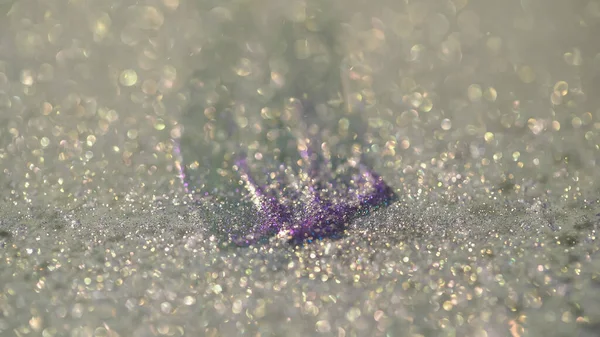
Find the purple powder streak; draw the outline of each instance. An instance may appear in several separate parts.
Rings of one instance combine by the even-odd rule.
[[[370,210],[390,204],[396,197],[392,188],[386,184],[381,177],[361,163],[350,165],[336,174],[332,171],[332,166],[327,154],[316,155],[312,150],[314,143],[302,137],[302,133],[307,134],[305,126],[300,128],[301,133],[296,135],[298,153],[302,163],[300,170],[292,170],[291,166],[280,165],[278,172],[269,184],[258,184],[252,173],[248,159],[244,156],[239,156],[234,167],[247,192],[245,196],[250,199],[258,216],[258,223],[243,235],[231,235],[231,241],[238,246],[246,246],[263,242],[275,237],[294,244],[327,238],[336,238],[342,236],[347,225],[352,219],[367,214]],[[174,152],[179,163],[176,168],[187,192],[188,184],[178,142],[175,141]]]
[[[178,139],[176,141],[174,138],[173,143],[173,153],[176,159],[175,164],[177,170],[178,176],[184,187],[184,192],[189,193],[188,185],[189,187],[189,185],[186,179],[185,171],[181,152],[181,148],[180,143]]]

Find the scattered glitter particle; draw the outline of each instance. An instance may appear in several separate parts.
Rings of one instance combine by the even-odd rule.
[[[566,96],[568,92],[569,87],[567,82],[563,81],[558,81],[554,86],[554,92],[558,95],[562,96]]]
[[[473,102],[479,102],[481,99],[483,93],[481,88],[480,86],[476,84],[473,84],[469,86],[468,91],[468,96],[470,101]]]
[[[447,119],[443,119],[441,123],[441,128],[446,131],[451,129],[452,125],[450,119],[445,118]]]
[[[138,79],[137,73],[133,70],[131,69],[127,69],[122,71],[119,77],[119,80],[120,84],[126,87],[130,87],[135,85],[137,83]]]

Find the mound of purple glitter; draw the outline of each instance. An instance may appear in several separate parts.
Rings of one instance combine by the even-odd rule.
[[[251,199],[259,213],[260,222],[253,231],[245,235],[232,238],[235,244],[242,245],[253,244],[274,236],[292,243],[298,243],[331,237],[340,237],[349,221],[353,218],[368,213],[371,209],[387,205],[396,198],[392,188],[385,183],[382,178],[361,164],[350,173],[341,178],[330,174],[330,181],[323,181],[315,169],[308,174],[300,172],[301,179],[290,173],[284,173],[290,184],[284,187],[282,181],[274,184],[281,186],[277,191],[267,186],[259,186],[250,175],[246,158],[238,161],[236,165],[241,178]],[[328,171],[327,165],[321,165],[323,171]],[[280,171],[285,172],[283,166]],[[304,160],[309,158],[305,155]]]

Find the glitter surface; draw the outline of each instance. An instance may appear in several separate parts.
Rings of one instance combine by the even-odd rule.
[[[100,1],[0,0],[0,336],[339,336],[596,337],[600,328],[600,250],[597,237],[600,226],[600,95],[599,1],[547,1],[440,0],[398,1],[318,0],[194,1],[176,0]],[[395,192],[395,202],[390,202],[386,185]],[[293,244],[308,237],[313,236],[311,244]]]

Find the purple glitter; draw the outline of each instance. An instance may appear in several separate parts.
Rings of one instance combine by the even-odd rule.
[[[340,237],[350,220],[380,206],[386,206],[396,198],[395,194],[392,188],[386,184],[380,176],[359,163],[356,173],[348,175],[345,182],[337,178],[337,184],[323,184],[315,174],[317,170],[312,170],[313,174],[303,181],[303,186],[295,191],[299,194],[303,194],[294,200],[283,196],[277,197],[277,193],[267,193],[265,188],[258,185],[251,177],[246,159],[241,159],[236,164],[241,177],[259,213],[261,221],[250,234],[240,237],[234,237],[233,242],[242,246],[256,243],[275,236],[292,243],[298,243],[331,237]],[[323,164],[322,169],[328,171],[327,166]]]

